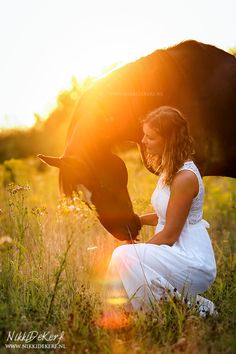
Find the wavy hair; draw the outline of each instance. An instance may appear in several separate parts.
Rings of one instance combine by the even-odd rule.
[[[188,124],[180,111],[174,107],[166,106],[162,106],[147,114],[141,124],[148,124],[151,129],[158,132],[165,140],[165,145],[163,155],[161,156],[146,154],[147,163],[151,167],[159,174],[162,174],[163,178],[163,183],[166,185],[170,185],[177,171],[184,163],[186,161],[192,158],[195,153],[193,139],[190,134]]]

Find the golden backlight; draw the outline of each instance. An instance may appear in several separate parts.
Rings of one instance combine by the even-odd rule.
[[[223,2],[210,0],[206,2],[202,0],[197,1],[190,1],[180,0],[175,2],[170,0],[165,1],[153,0],[147,1],[122,0],[115,2],[104,0],[98,2],[70,0],[39,2],[11,0],[2,3],[0,15],[0,46],[1,52],[0,79],[0,127],[27,126],[34,124],[34,112],[45,118],[55,103],[58,92],[70,88],[70,80],[74,75],[79,81],[88,75],[97,76],[101,75],[106,67],[115,63],[125,63],[147,54],[157,49],[172,45],[189,38],[211,43],[227,49],[235,45],[235,39],[231,36],[235,31],[234,27],[235,2],[230,0],[225,7]],[[211,15],[214,6],[214,16]]]

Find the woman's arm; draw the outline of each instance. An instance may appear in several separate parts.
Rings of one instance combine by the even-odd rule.
[[[177,241],[188,216],[191,206],[193,198],[197,195],[199,187],[197,177],[190,171],[181,171],[175,176],[171,185],[171,192],[166,214],[166,222],[163,230],[154,235],[147,243],[162,245],[160,244],[173,245]]]
[[[148,213],[150,214],[146,214],[139,216],[142,227],[143,225],[156,226],[158,222],[158,217],[156,213]]]

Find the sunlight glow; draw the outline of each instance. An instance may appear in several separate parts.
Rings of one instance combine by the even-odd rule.
[[[157,49],[176,44],[180,41],[191,38],[214,44],[224,49],[228,49],[236,45],[235,38],[234,18],[236,7],[236,3],[232,0],[227,1],[227,6],[219,0],[193,1],[180,0],[176,2],[169,0],[165,1],[153,0],[137,2],[133,0],[112,2],[104,0],[98,2],[78,0],[53,0],[46,2],[27,0],[11,0],[1,3],[0,22],[0,46],[1,52],[0,79],[0,95],[1,99],[0,114],[0,127],[25,126],[30,126],[35,123],[34,112],[45,117],[56,102],[56,98],[59,92],[70,87],[71,76],[76,76],[80,81],[88,75],[97,76],[103,74],[106,67],[115,63],[125,63],[147,54]]]
[[[127,297],[111,297],[113,298],[108,298],[107,301],[108,304],[115,305],[121,305],[127,303],[128,301]]]
[[[128,318],[124,313],[112,310],[111,310],[104,313],[103,316],[96,321],[96,325],[101,328],[113,329],[117,329],[122,328],[129,326],[129,320]]]

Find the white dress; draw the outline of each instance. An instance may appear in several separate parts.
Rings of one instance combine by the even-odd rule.
[[[202,210],[204,194],[204,185],[199,170],[193,161],[187,161],[179,170],[188,170],[193,172],[197,176],[199,184],[199,190],[198,195],[194,198],[186,221],[179,238],[172,246],[167,245],[143,244],[132,244],[119,246],[113,252],[107,273],[107,282],[109,290],[108,295],[108,302],[115,303],[115,298],[122,303],[125,297],[129,300],[132,306],[133,310],[137,310],[153,301],[158,301],[167,292],[181,296],[181,294],[189,299],[207,290],[214,280],[216,276],[216,266],[214,254],[210,238],[206,229],[210,226],[206,221],[202,219]],[[154,208],[158,216],[158,223],[156,227],[156,234],[164,228],[167,208],[170,195],[170,188],[162,185],[162,178],[160,177],[151,199]]]

